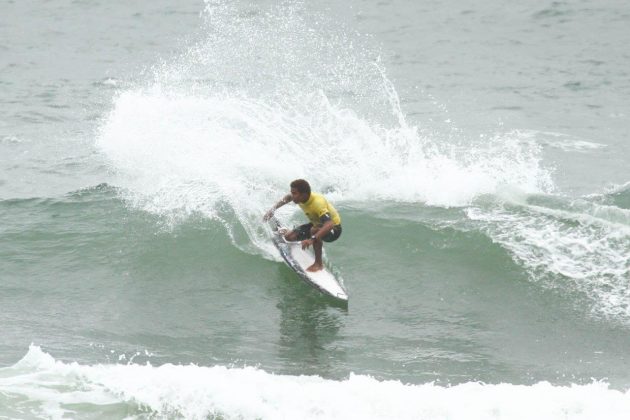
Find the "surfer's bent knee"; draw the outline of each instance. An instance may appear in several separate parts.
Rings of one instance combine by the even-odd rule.
[[[342,229],[341,225],[336,225],[321,239],[325,242],[329,242],[328,243],[336,241],[341,235],[342,231]]]

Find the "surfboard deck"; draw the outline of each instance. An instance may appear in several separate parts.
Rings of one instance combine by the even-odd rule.
[[[281,230],[285,229],[275,217],[269,221],[273,233],[272,240],[275,246],[278,250],[286,263],[303,281],[325,294],[333,297],[342,301],[348,301],[348,297],[347,293],[335,276],[329,270],[325,268],[316,272],[309,272],[305,270],[315,262],[314,254],[307,250],[302,250],[300,241],[293,242],[285,240]]]

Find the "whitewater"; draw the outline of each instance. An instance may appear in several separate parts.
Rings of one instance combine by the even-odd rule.
[[[27,412],[51,418],[72,417],[82,415],[134,418],[165,418],[180,417],[194,419],[218,418],[233,419],[251,418],[266,419],[331,419],[335,418],[364,419],[396,418],[401,419],[555,419],[559,418],[588,419],[602,418],[623,419],[630,410],[630,393],[611,390],[606,383],[596,382],[586,385],[562,387],[543,382],[527,387],[508,384],[487,385],[480,383],[469,383],[446,387],[433,384],[411,385],[395,381],[379,381],[369,376],[353,375],[342,381],[329,381],[316,376],[291,376],[270,374],[254,367],[211,367],[166,364],[158,367],[137,364],[83,365],[56,361],[37,346],[31,346],[26,356],[12,367],[0,369],[0,388],[4,402],[12,401],[14,416]],[[74,411],[73,406],[81,407],[81,412]]]

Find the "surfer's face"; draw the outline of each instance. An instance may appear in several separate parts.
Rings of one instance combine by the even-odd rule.
[[[297,204],[302,203],[307,201],[308,197],[306,197],[306,193],[300,193],[297,189],[293,188],[291,188],[291,193],[292,201]]]

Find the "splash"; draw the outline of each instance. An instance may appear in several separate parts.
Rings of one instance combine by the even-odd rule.
[[[240,9],[227,2],[208,2],[203,17],[204,40],[188,48],[184,54],[154,67],[152,79],[144,86],[120,91],[99,130],[97,146],[105,154],[118,178],[112,183],[123,189],[129,202],[136,207],[167,217],[172,223],[195,214],[222,221],[236,246],[251,253],[266,249],[259,218],[270,205],[286,193],[291,179],[307,178],[316,190],[325,191],[336,203],[351,200],[369,206],[371,202],[383,200],[414,202],[447,207],[466,205],[480,195],[494,193],[507,185],[524,192],[548,191],[553,188],[549,172],[541,166],[538,145],[522,143],[514,133],[494,135],[465,145],[449,143],[449,136],[426,132],[406,120],[395,88],[368,37],[351,33],[325,16],[309,16],[296,4],[286,4],[281,7]]]

